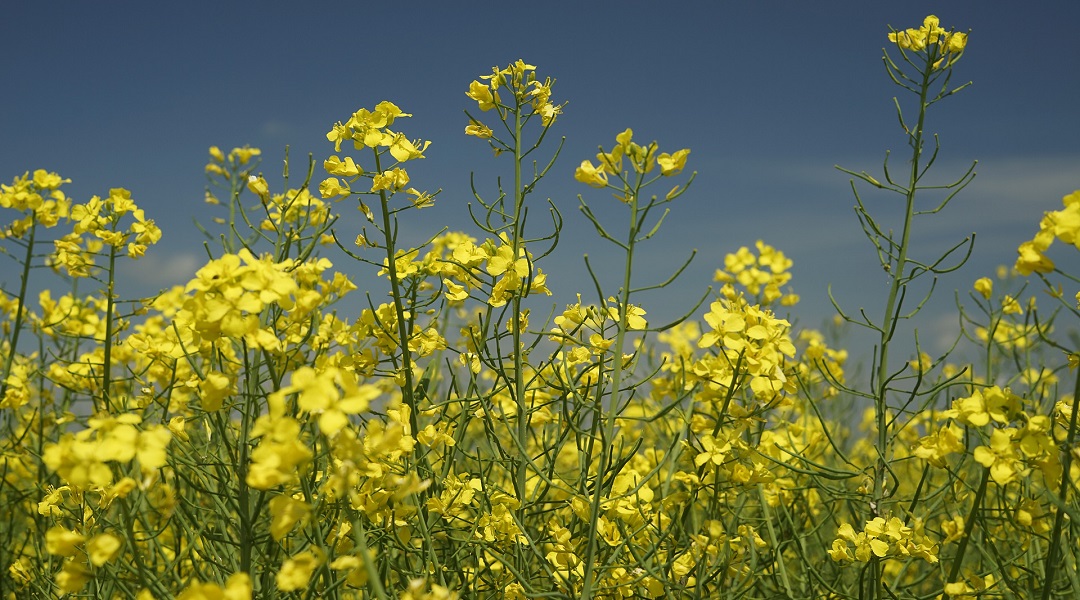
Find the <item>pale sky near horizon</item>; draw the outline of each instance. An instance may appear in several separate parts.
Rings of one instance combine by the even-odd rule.
[[[692,149],[686,169],[699,172],[693,188],[676,203],[662,233],[640,250],[640,285],[665,278],[693,248],[700,253],[671,294],[652,298],[646,307],[657,323],[676,314],[704,289],[725,254],[762,238],[795,260],[793,287],[804,300],[792,313],[811,326],[832,315],[826,284],[847,308],[879,315],[887,281],[858,226],[847,176],[832,168],[836,164],[877,174],[887,149],[898,162],[908,155],[891,100],[900,90],[888,81],[880,58],[889,28],[917,27],[932,12],[946,28],[972,31],[967,53],[956,68],[955,81],[974,85],[931,110],[927,127],[941,135],[942,151],[932,181],[956,178],[976,159],[978,177],[942,214],[919,225],[914,241],[928,253],[949,247],[973,231],[979,232],[970,264],[942,281],[924,328],[947,327],[954,288],[965,294],[974,280],[1015,259],[1017,245],[1034,234],[1043,211],[1060,209],[1062,196],[1080,187],[1080,36],[1080,3],[1064,0],[1030,3],[1021,11],[1007,1],[694,2],[690,3],[601,2],[483,3],[224,2],[140,3],[19,2],[6,5],[0,36],[0,75],[5,86],[0,115],[0,181],[43,167],[73,179],[64,189],[78,202],[123,186],[163,229],[166,238],[128,273],[132,294],[185,281],[206,257],[191,219],[213,217],[202,202],[208,146],[262,148],[264,170],[274,186],[286,145],[299,164],[312,152],[317,164],[334,151],[324,136],[333,123],[387,98],[415,116],[396,125],[410,137],[432,140],[426,159],[408,169],[417,188],[443,189],[435,208],[407,215],[407,234],[419,241],[446,225],[479,235],[466,216],[471,171],[488,191],[510,171],[507,160],[493,160],[484,142],[463,135],[468,82],[519,58],[538,66],[538,74],[556,78],[552,99],[569,103],[550,135],[568,138],[558,163],[535,196],[537,215],[549,197],[568,220],[560,251],[546,267],[559,309],[579,291],[592,298],[580,254],[602,264],[617,257],[598,241],[576,209],[579,192],[612,223],[625,219],[609,195],[573,181],[574,167],[629,126],[638,141],[658,140],[661,150]],[[361,223],[356,211],[344,209],[343,239],[351,239]],[[361,283],[374,273],[342,261],[337,265]],[[868,205],[883,211],[897,198],[867,194]],[[1059,250],[1058,262],[1080,268],[1079,254]],[[0,270],[5,288],[14,284],[6,266]]]

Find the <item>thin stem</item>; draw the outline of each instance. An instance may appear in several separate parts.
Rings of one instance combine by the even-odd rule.
[[[882,503],[887,496],[886,481],[888,469],[889,435],[890,429],[888,403],[889,379],[889,350],[894,333],[902,290],[906,288],[905,273],[914,213],[914,202],[920,174],[920,161],[923,144],[923,132],[927,106],[927,94],[930,84],[934,53],[931,46],[927,51],[926,64],[922,71],[923,78],[919,90],[919,112],[915,131],[908,130],[912,152],[909,180],[906,190],[904,222],[893,269],[889,292],[880,329],[880,351],[876,367],[875,414],[877,433],[876,447],[878,455],[875,467],[874,486],[870,506],[872,517],[883,515]],[[881,591],[882,564],[875,558],[871,566],[871,585],[877,598]]]
[[[0,381],[0,398],[5,397],[8,385],[7,380],[10,375],[16,353],[22,326],[25,302],[27,291],[37,227],[35,215],[31,213],[31,224],[28,230],[29,234],[26,247],[26,253],[22,263],[23,268],[20,279],[20,287],[17,302],[16,312],[7,355],[4,366],[3,377]]]
[[[114,333],[114,324],[113,315],[114,311],[115,277],[115,269],[117,253],[117,246],[110,244],[107,290],[105,324],[106,328],[103,352],[102,379],[102,398],[106,412],[111,412],[112,408],[109,390],[111,383],[111,364],[112,340]]]

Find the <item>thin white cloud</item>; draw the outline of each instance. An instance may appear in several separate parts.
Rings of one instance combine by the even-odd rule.
[[[276,119],[272,119],[263,123],[260,127],[260,131],[263,136],[269,138],[280,138],[295,134],[295,127],[286,121]]]
[[[153,248],[144,257],[124,265],[120,270],[119,282],[129,294],[140,295],[149,295],[169,287],[187,282],[205,261],[200,259],[198,255],[190,253],[178,253],[161,256],[153,253]]]

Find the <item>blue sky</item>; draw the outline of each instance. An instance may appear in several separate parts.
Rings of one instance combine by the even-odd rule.
[[[42,167],[73,179],[66,191],[78,201],[124,186],[165,231],[164,243],[128,272],[131,294],[187,280],[204,256],[192,219],[211,217],[202,201],[208,145],[262,147],[265,171],[274,185],[286,144],[294,160],[333,153],[324,136],[331,124],[387,98],[415,116],[398,124],[408,136],[432,140],[427,159],[409,169],[416,187],[442,190],[437,207],[408,215],[407,233],[420,240],[445,224],[470,231],[466,210],[470,171],[489,191],[510,163],[493,160],[485,144],[463,135],[469,81],[521,57],[555,79],[554,100],[568,103],[552,134],[568,138],[559,162],[535,198],[553,200],[568,220],[562,248],[548,269],[560,305],[588,288],[580,256],[587,251],[597,263],[617,258],[600,244],[575,209],[580,192],[609,219],[624,219],[610,197],[572,181],[574,167],[628,126],[639,141],[658,140],[662,149],[692,148],[688,168],[700,173],[691,191],[679,200],[663,232],[641,252],[640,284],[664,278],[692,248],[700,253],[673,294],[651,298],[646,307],[657,320],[677,314],[706,285],[725,254],[762,238],[795,259],[793,287],[804,300],[794,313],[811,325],[831,315],[826,283],[848,308],[879,314],[887,282],[856,222],[848,179],[832,165],[878,173],[886,149],[907,155],[891,102],[898,91],[886,77],[880,58],[888,27],[914,27],[932,12],[947,26],[973,32],[955,78],[975,84],[932,110],[928,128],[941,134],[943,148],[935,182],[958,176],[978,158],[978,178],[940,217],[923,223],[914,240],[928,254],[979,232],[970,265],[943,281],[927,327],[946,322],[953,290],[1014,261],[1016,245],[1033,234],[1043,211],[1060,208],[1060,198],[1080,185],[1080,36],[1080,3],[1063,0],[1031,3],[1018,13],[1014,1],[946,2],[671,2],[557,2],[535,3],[23,2],[6,5],[0,40],[0,75],[5,83],[0,118],[0,180]],[[360,227],[360,215],[349,209],[340,225],[346,240]],[[868,195],[868,203],[884,211],[898,198]],[[1080,266],[1072,253],[1058,253],[1060,264]],[[345,271],[371,274],[340,261]]]

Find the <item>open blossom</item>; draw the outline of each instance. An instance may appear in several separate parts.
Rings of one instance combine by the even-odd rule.
[[[989,446],[978,446],[973,453],[973,457],[977,462],[990,470],[990,474],[993,481],[1000,485],[1006,485],[1017,477],[1025,474],[1016,452],[1013,442],[1014,429],[995,429],[991,435]]]
[[[474,136],[483,139],[490,139],[493,135],[493,130],[482,123],[476,121],[472,121],[465,129],[466,135]]]
[[[661,169],[661,174],[665,176],[669,176],[677,174],[684,169],[687,157],[690,152],[690,149],[681,149],[672,154],[662,153],[657,156],[657,162]]]
[[[488,111],[496,107],[500,100],[498,93],[488,86],[478,81],[474,80],[470,85],[469,91],[465,94],[470,98],[478,102],[479,108],[483,111]]]
[[[336,155],[332,155],[324,161],[323,165],[328,174],[346,177],[354,177],[359,175],[363,172],[355,163],[354,158],[346,156],[343,160]]]
[[[589,160],[584,160],[575,171],[575,179],[592,187],[601,188],[607,186],[607,175],[602,168],[595,168]]]

